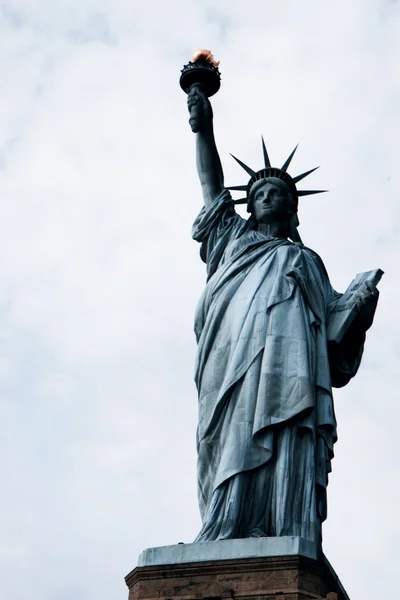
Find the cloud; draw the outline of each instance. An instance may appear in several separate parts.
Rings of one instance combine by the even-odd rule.
[[[393,442],[396,438],[399,332],[396,317],[399,293],[396,274],[399,242],[397,143],[399,128],[399,4],[375,0],[335,3],[293,2],[183,2],[133,5],[125,0],[55,2],[16,0],[0,12],[2,103],[0,118],[0,252],[0,370],[2,434],[0,470],[4,492],[0,501],[2,590],[5,600],[23,600],[27,591],[16,584],[22,569],[41,599],[127,597],[123,579],[144,547],[192,540],[199,529],[195,465],[196,394],[192,378],[194,357],[193,312],[205,280],[205,270],[190,236],[191,223],[202,202],[195,168],[194,141],[178,80],[181,67],[198,47],[211,48],[221,64],[222,88],[213,100],[217,141],[227,182],[240,183],[241,173],[229,152],[256,166],[262,162],[260,134],[264,134],[272,161],[279,164],[300,141],[292,169],[296,174],[322,163],[309,185],[331,190],[321,197],[302,199],[300,214],[302,239],[322,256],[334,286],[343,291],[357,272],[378,267],[384,268],[379,309],[367,343],[364,362],[356,380],[335,395],[340,434],[329,490],[329,515],[324,534],[325,551],[351,596],[368,599],[390,587],[398,555],[396,518],[398,490]]]

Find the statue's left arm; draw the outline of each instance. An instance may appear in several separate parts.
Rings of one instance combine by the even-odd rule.
[[[328,342],[328,347],[330,367],[332,383],[333,387],[343,387],[355,376],[360,365],[363,352],[366,335],[366,331],[371,327],[377,305],[379,294],[378,289],[366,285],[362,293],[361,293],[357,302],[358,313],[354,320],[349,327],[340,343],[332,342]]]

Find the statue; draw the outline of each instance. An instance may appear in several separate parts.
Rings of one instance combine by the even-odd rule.
[[[356,375],[362,356],[366,331],[371,327],[378,299],[376,284],[383,273],[379,269],[358,276],[343,296],[333,289],[321,258],[302,243],[298,230],[298,197],[320,191],[297,190],[297,183],[315,169],[293,178],[287,172],[296,148],[280,169],[272,166],[263,140],[264,167],[257,172],[236,159],[250,177],[247,185],[225,188],[222,168],[213,133],[213,113],[208,96],[219,89],[219,68],[210,53],[202,52],[182,70],[181,85],[187,91],[192,130],[196,132],[197,167],[205,203],[193,226],[193,238],[201,244],[201,257],[207,266],[207,283],[196,310],[195,329],[198,346],[195,378],[199,399],[199,419],[197,435],[198,461],[198,493],[203,526],[195,541],[268,536],[298,536],[317,543],[321,543],[321,525],[327,513],[326,490],[336,436],[336,424],[331,387],[343,387]],[[247,203],[248,220],[235,213],[235,203]],[[244,199],[234,201],[229,190],[247,192]],[[207,69],[206,76],[193,76],[193,67]],[[184,79],[189,70],[191,79]]]

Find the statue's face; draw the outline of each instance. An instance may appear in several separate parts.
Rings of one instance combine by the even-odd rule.
[[[276,178],[271,178],[255,183],[251,191],[252,212],[258,222],[263,223],[282,222],[288,219],[290,203],[290,192],[288,186],[283,182]]]

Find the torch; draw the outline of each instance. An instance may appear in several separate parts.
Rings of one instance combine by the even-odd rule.
[[[219,63],[214,60],[212,53],[208,50],[199,50],[194,55],[192,60],[181,69],[180,84],[181,88],[187,93],[196,86],[203,91],[209,98],[219,90],[221,77],[218,67]],[[196,133],[200,130],[201,116],[201,108],[198,104],[192,107],[189,123],[193,132]]]

